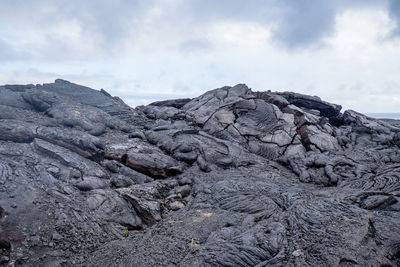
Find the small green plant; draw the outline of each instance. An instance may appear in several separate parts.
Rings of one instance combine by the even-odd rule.
[[[129,235],[129,231],[127,227],[124,234],[125,237],[128,237]]]
[[[194,247],[198,247],[199,245],[200,244],[195,244],[194,242],[194,238],[191,239],[190,248],[192,249]]]

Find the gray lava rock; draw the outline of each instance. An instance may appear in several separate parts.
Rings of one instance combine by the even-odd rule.
[[[317,97],[288,92],[254,92],[244,84],[212,90],[196,98],[161,101],[133,109],[103,90],[99,91],[58,79],[54,83],[39,85],[0,85],[0,264],[34,266],[321,266],[400,266],[400,121],[374,119],[350,110],[340,113],[341,107],[324,101]]]
[[[169,204],[169,208],[174,211],[184,208],[185,206],[182,202],[176,201],[174,201]]]
[[[151,225],[161,220],[161,207],[160,200],[162,196],[163,186],[161,183],[155,182],[139,185],[134,185],[128,188],[117,189],[121,196],[131,203],[138,214],[139,214],[146,224]]]

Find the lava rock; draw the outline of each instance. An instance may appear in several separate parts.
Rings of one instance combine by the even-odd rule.
[[[143,266],[399,266],[400,213],[400,121],[374,119],[352,110],[340,113],[341,107],[316,97],[288,92],[255,92],[243,84],[214,89],[192,99],[166,100],[135,108],[128,107],[120,98],[63,80],[58,79],[53,83],[38,85],[0,85],[0,263],[33,266],[96,266],[100,265]]]

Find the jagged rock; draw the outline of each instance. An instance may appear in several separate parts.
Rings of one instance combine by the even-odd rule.
[[[107,187],[107,183],[103,180],[96,177],[87,176],[89,177],[83,177],[83,181],[79,182],[76,184],[75,185],[79,190],[84,191],[89,191],[95,189],[100,189],[105,188]]]
[[[189,195],[191,191],[191,186],[189,185],[184,185],[182,186],[176,187],[175,189],[175,193],[180,194],[182,198],[183,198]]]
[[[329,118],[338,116],[342,107],[339,105],[334,104],[323,101],[317,96],[311,96],[290,92],[277,93],[286,99],[289,103],[297,106],[302,108],[306,108],[312,110],[318,110],[322,116]]]
[[[153,182],[139,185],[134,185],[128,188],[117,189],[121,196],[131,203],[137,213],[146,224],[151,225],[161,220],[161,206],[160,201],[163,195],[162,191],[165,190],[162,184],[158,182]]]
[[[189,98],[183,98],[185,99],[181,99],[167,100],[154,102],[148,105],[155,106],[173,107],[179,109],[183,107],[186,104],[192,100]]]
[[[176,201],[172,201],[174,202],[169,203],[169,209],[173,211],[174,211],[184,208],[185,206],[182,202]]]
[[[211,90],[196,98],[161,101],[132,109],[117,97],[113,97],[103,89],[98,91],[63,80],[40,85],[0,85],[0,264],[35,266],[80,265],[164,266],[400,266],[400,220],[400,122],[395,120],[377,120],[351,110],[340,113],[341,107],[324,101],[317,97],[288,92],[254,92],[243,84]]]
[[[112,175],[111,180],[110,179],[111,184],[117,188],[126,187],[128,187],[135,183],[134,182],[134,181],[128,177],[127,177],[123,175]]]

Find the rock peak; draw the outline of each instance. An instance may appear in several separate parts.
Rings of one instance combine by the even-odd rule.
[[[61,79],[57,79],[56,78],[55,83],[60,84],[69,84],[72,83],[66,80]]]

